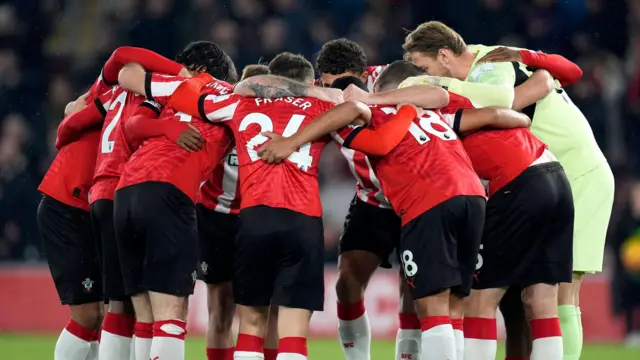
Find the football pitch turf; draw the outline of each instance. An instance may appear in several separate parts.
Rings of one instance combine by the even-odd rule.
[[[0,334],[0,360],[35,360],[52,359],[56,336],[39,335]],[[628,349],[620,346],[610,345],[586,345],[580,360],[640,360],[640,349]],[[344,359],[337,340],[312,340],[309,344],[309,360],[339,360]],[[394,341],[372,341],[372,360],[393,360],[394,352]],[[204,341],[200,337],[187,340],[186,360],[205,360]],[[503,349],[500,349],[497,359],[504,359]]]

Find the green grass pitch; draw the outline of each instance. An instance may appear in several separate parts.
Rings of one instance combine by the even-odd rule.
[[[56,337],[47,335],[32,335],[0,334],[0,360],[33,360],[52,359]],[[584,348],[581,360],[640,360],[640,349],[627,349],[621,346],[609,345],[589,345]],[[309,359],[314,360],[338,360],[343,359],[342,353],[337,340],[312,340],[309,344]],[[372,360],[393,360],[394,352],[394,341],[373,341],[372,348]],[[186,360],[205,360],[204,345],[203,339],[197,338],[187,340],[187,355]],[[498,359],[504,359],[503,349],[499,349]]]

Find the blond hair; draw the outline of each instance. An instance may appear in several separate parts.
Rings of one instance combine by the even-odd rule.
[[[241,80],[243,80],[253,76],[270,74],[270,70],[269,70],[268,66],[260,64],[250,64],[252,65],[247,65],[243,70]]]
[[[406,53],[418,52],[436,56],[440,49],[449,49],[457,56],[461,55],[466,49],[466,44],[461,36],[455,31],[443,23],[438,21],[429,21],[420,25],[406,36],[403,48]]]

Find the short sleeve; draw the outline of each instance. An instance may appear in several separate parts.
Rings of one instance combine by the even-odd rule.
[[[149,100],[153,101],[161,105],[162,107],[166,106],[170,98],[178,87],[185,79],[185,78],[178,76],[167,75],[155,73],[147,73],[145,77],[145,97]]]
[[[198,111],[201,118],[213,122],[222,122],[231,120],[235,112],[237,106],[242,98],[242,97],[234,94],[220,95],[205,95],[200,96],[198,103]]]
[[[367,124],[363,125],[353,125],[351,124],[335,131],[331,132],[331,136],[335,142],[342,146],[349,148],[351,142],[359,132],[366,128]]]
[[[514,86],[516,77],[515,71],[512,63],[506,62],[501,62],[499,63],[488,63],[476,64],[471,70],[467,80],[471,82],[495,85],[503,85]]]
[[[93,101],[98,110],[102,115],[103,118],[106,117],[107,112],[109,107],[110,107],[112,95],[113,95],[113,91],[112,90],[108,90],[101,95],[95,98]]]

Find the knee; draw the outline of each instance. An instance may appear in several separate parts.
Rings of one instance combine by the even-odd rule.
[[[338,276],[335,287],[336,293],[339,301],[350,303],[360,300],[363,296],[366,285],[353,270],[348,268],[339,270]]]
[[[235,303],[230,289],[209,289],[208,298],[209,325],[211,329],[217,333],[225,333],[230,331],[235,313]]]
[[[531,318],[549,318],[557,316],[557,285],[539,284],[529,287],[524,290],[522,299],[526,313],[530,315]]]
[[[83,305],[78,307],[72,308],[72,319],[79,324],[85,328],[97,330],[101,327],[104,315],[100,306],[85,306]]]

